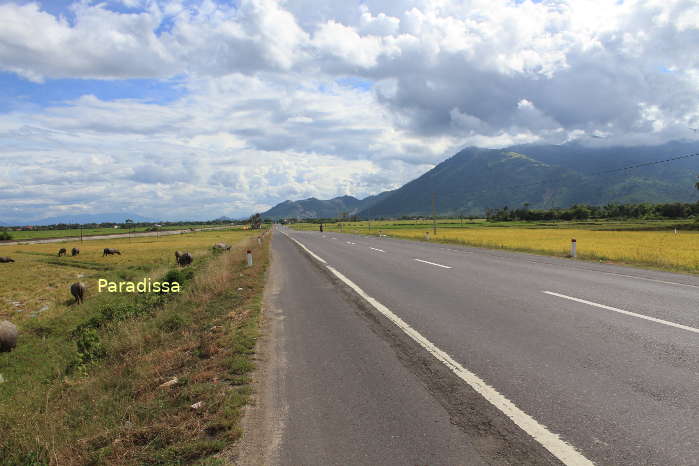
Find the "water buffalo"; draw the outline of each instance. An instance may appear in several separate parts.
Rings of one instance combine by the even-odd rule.
[[[120,251],[116,249],[112,248],[104,248],[103,253],[103,257],[108,255],[112,255],[115,254],[120,255]]]
[[[66,248],[61,248],[60,250],[59,248],[58,254],[59,258],[61,256],[65,256],[67,252]]]
[[[71,251],[71,256],[74,256],[79,255],[80,251],[79,249],[74,247]]]
[[[180,251],[175,251],[174,255],[175,254],[176,261],[179,265],[179,260],[183,253]]]
[[[15,262],[12,258],[8,257],[0,257],[0,263],[4,263]]]
[[[231,246],[224,243],[216,243],[213,247],[214,250],[223,251],[227,251],[231,249]]]
[[[83,302],[86,289],[85,285],[81,282],[76,282],[71,285],[70,290],[72,295],[75,299],[75,302],[79,304]]]
[[[18,333],[17,327],[9,321],[4,320],[0,322],[0,352],[10,352],[16,345]]]
[[[183,267],[189,265],[193,262],[193,258],[191,254],[189,252],[185,252],[179,256],[177,260],[178,265]]]

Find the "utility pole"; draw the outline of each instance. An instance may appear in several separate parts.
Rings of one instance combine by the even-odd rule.
[[[436,237],[437,232],[436,219],[435,213],[436,207],[436,195],[433,191],[432,196],[432,208],[433,228],[433,233]]]

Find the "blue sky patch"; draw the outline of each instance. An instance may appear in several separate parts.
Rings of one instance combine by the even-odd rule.
[[[346,87],[350,87],[366,91],[370,90],[373,86],[373,81],[359,78],[355,77],[344,77],[336,80],[336,82],[342,86]]]
[[[178,99],[186,94],[186,89],[182,84],[182,77],[167,80],[143,79],[108,80],[86,79],[54,79],[39,83],[30,82],[13,73],[5,72],[0,72],[0,112],[7,112],[28,107],[44,107],[60,105],[66,101],[74,100],[84,95],[93,95],[101,100],[106,101],[121,99],[136,99],[155,104],[166,104]]]

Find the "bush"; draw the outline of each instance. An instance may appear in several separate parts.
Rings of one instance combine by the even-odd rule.
[[[79,364],[83,365],[99,359],[105,356],[106,353],[100,341],[99,335],[98,335],[96,330],[91,328],[86,328],[79,334],[76,343],[78,351],[78,356]]]
[[[173,269],[166,273],[163,279],[163,282],[167,282],[171,284],[175,282],[179,283],[181,288],[185,282],[192,279],[194,272],[192,269]]]
[[[13,238],[11,234],[6,230],[2,230],[1,232],[0,230],[0,240],[12,240]]]
[[[159,327],[161,330],[170,332],[178,330],[184,327],[186,323],[183,317],[178,314],[173,314],[163,319],[159,325]]]

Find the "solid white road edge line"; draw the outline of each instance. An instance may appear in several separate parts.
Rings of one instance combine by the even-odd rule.
[[[413,259],[416,261],[432,265],[444,268],[450,269],[452,268],[451,266],[447,266],[431,262],[419,259]]]
[[[384,250],[372,247],[370,247],[370,249],[384,253],[386,252]]]
[[[458,377],[465,382],[494,406],[502,412],[524,431],[538,442],[564,464],[574,466],[587,466],[595,464],[579,453],[573,446],[566,442],[519,408],[503,395],[476,375],[468,370],[436,346],[378,301],[365,293],[361,288],[299,242],[291,238],[313,257],[322,262],[335,276],[352,289],[421,346],[451,370]]]
[[[695,333],[699,333],[699,329],[692,327],[656,318],[644,315],[597,303],[549,291],[543,291],[543,293],[581,303],[593,306],[607,310],[631,316],[650,321],[689,331]]]
[[[303,248],[307,253],[322,263],[327,264],[327,262],[323,259],[318,256],[311,251],[304,245],[295,239],[289,236],[289,235],[285,235],[288,237],[293,241]]]

